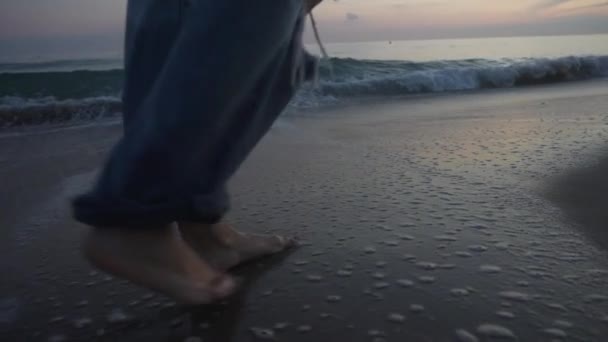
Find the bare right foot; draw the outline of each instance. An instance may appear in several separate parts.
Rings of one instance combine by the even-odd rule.
[[[167,295],[182,303],[192,305],[207,304],[229,296],[235,290],[235,283],[232,278],[216,271],[184,242],[175,226],[164,229],[153,229],[144,231],[112,228],[104,229],[93,228],[84,241],[84,254],[92,264],[102,270],[130,281],[134,283]]]
[[[213,225],[208,225],[195,223],[179,222],[179,228],[184,240],[203,258],[219,270],[228,270],[234,267],[259,258],[279,253],[295,246],[295,240],[275,235],[269,235],[249,234],[238,231],[228,224],[220,223]]]

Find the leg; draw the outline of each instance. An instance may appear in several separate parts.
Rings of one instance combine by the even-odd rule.
[[[183,0],[178,0],[167,2],[154,0],[150,1],[128,1],[128,14],[126,26],[124,62],[125,76],[123,90],[123,121],[125,130],[129,127],[133,117],[139,107],[150,93],[153,86],[160,75],[181,28],[181,18],[183,10]]]
[[[303,24],[300,18],[289,44],[282,49],[258,81],[250,100],[243,102],[236,112],[241,119],[233,123],[232,131],[239,132],[240,141],[233,141],[233,136],[223,136],[221,144],[227,148],[226,152],[218,161],[224,168],[222,174],[227,175],[232,174],[243,158],[239,160],[231,160],[230,156],[239,155],[244,157],[268,129],[277,116],[284,108],[293,95],[295,86],[293,76],[294,68],[302,68],[294,71],[302,74],[296,78],[307,80],[313,79],[317,60],[300,49],[298,26]],[[281,252],[294,246],[295,240],[275,235],[262,235],[241,233],[226,223],[206,224],[179,220],[178,225],[184,239],[202,257],[219,270],[228,270],[236,266],[261,257]],[[292,64],[299,58],[303,59],[300,66]],[[301,56],[294,56],[301,53]]]
[[[295,74],[305,74],[302,47],[298,44],[303,22],[302,0],[271,0],[267,7],[248,0],[240,0],[220,2],[208,0],[191,0],[188,8],[182,15],[182,25],[164,65],[149,92],[133,112],[126,114],[130,120],[124,136],[114,149],[95,189],[75,201],[75,215],[80,221],[95,226],[157,226],[179,221],[216,223],[228,208],[228,197],[224,189],[226,182],[269,128],[288,102],[298,86]]]
[[[186,304],[198,304],[207,303],[227,296],[236,288],[232,279],[214,270],[186,244],[175,226],[171,226],[155,228],[145,227],[135,230],[120,226],[119,228],[103,229],[95,228],[85,237],[84,248],[85,257],[95,266],[107,272],[130,280],[135,283],[168,295]],[[173,45],[181,29],[182,1],[153,1],[143,2],[131,1],[129,4],[127,26],[125,57],[125,81],[123,103],[125,134],[137,123],[134,116],[138,108],[150,94],[153,85],[160,76]]]
[[[119,227],[115,229],[94,229],[85,243],[85,253],[96,266],[122,277],[190,303],[204,303],[224,296],[234,288],[232,281],[216,272],[185,243],[175,228],[168,227],[173,222],[197,222],[202,229],[220,220],[227,207],[227,196],[224,190],[225,183],[286,105],[297,85],[295,75],[306,74],[297,62],[303,55],[299,41],[302,23],[302,0],[273,0],[271,6],[262,8],[249,0],[222,2],[203,0],[191,0],[189,8],[180,14],[181,25],[154,80],[143,90],[125,90],[126,98],[136,99],[126,107],[125,134],[113,151],[93,191],[76,199],[74,205],[76,219],[95,227]],[[138,64],[127,62],[127,73]],[[132,88],[133,84],[128,75],[126,86]],[[170,3],[159,0],[145,4]]]

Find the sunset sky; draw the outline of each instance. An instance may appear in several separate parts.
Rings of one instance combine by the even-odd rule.
[[[497,1],[481,0],[326,0],[316,11],[323,38],[329,42],[470,37],[565,34],[608,33],[608,0],[519,0]],[[126,0],[1,0],[0,5],[0,48],[4,50],[13,48],[20,49],[36,46],[52,46],[63,48],[79,44],[92,44],[102,46],[119,46],[122,38]],[[266,0],[257,0],[262,4]]]

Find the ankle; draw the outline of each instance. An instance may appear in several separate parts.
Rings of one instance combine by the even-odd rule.
[[[229,225],[225,223],[217,223],[210,227],[211,232],[216,239],[222,244],[226,246],[230,247],[234,245],[238,239],[239,233],[236,231]]]

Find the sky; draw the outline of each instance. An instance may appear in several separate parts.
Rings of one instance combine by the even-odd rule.
[[[323,39],[328,42],[340,42],[385,40],[455,38],[499,36],[581,34],[596,33],[608,33],[608,0],[326,0],[315,11]],[[101,51],[119,49],[122,43],[126,0],[0,0],[0,50],[8,54],[31,49],[63,50],[84,47]],[[309,32],[306,37],[310,41],[311,37]],[[256,0],[262,3],[267,0]]]

